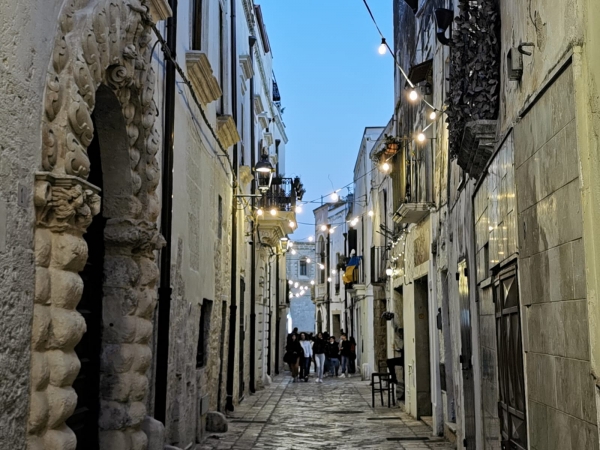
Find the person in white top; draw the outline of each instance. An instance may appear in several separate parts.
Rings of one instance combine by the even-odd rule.
[[[305,383],[309,380],[310,367],[313,354],[311,342],[306,340],[306,336],[303,332],[300,335],[300,344],[303,350],[303,354],[301,358],[300,373],[300,379],[304,379]]]

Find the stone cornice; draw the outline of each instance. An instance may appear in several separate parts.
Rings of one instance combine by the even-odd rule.
[[[173,15],[172,10],[166,0],[149,0],[147,3],[153,20],[155,23],[159,21],[165,20]]]
[[[254,72],[252,60],[250,55],[240,55],[239,58],[239,63],[241,67],[243,76],[244,76],[245,80],[249,80],[250,79],[254,76]]]
[[[213,73],[210,63],[206,54],[200,51],[188,51],[186,54],[186,65],[191,82],[199,101],[205,106],[221,97],[222,91],[216,78]]]
[[[237,128],[236,124],[231,115],[217,115],[217,133],[219,140],[224,147],[228,148],[232,146],[241,140]]]

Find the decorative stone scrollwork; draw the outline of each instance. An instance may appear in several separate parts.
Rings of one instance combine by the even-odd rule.
[[[76,177],[70,176],[59,177],[49,173],[37,173],[36,178],[36,183],[34,195],[34,202],[36,207],[37,225],[57,232],[72,231],[83,233],[91,222],[94,216],[100,212],[101,202],[98,188]]]
[[[100,84],[109,87],[119,101],[127,135],[128,157],[124,159],[126,167],[116,167],[132,175],[126,199],[107,197],[105,203],[127,201],[131,206],[122,210],[128,217],[108,218],[105,229],[105,243],[103,319],[114,326],[105,325],[102,336],[100,421],[98,425],[101,450],[141,450],[147,447],[147,438],[140,426],[146,414],[145,403],[148,392],[147,371],[152,358],[149,342],[151,338],[159,272],[155,260],[155,251],[165,244],[155,224],[161,207],[155,191],[160,178],[156,155],[161,145],[155,127],[157,109],[153,98],[155,79],[150,60],[152,33],[147,19],[148,0],[96,0],[92,2],[65,1],[61,13],[60,24],[48,70],[42,122],[42,171],[36,175],[34,201],[36,209],[36,286],[32,338],[31,394],[28,434],[28,449],[75,450],[76,437],[65,423],[77,405],[77,395],[71,386],[81,366],[74,350],[86,329],[85,321],[76,309],[83,291],[83,283],[79,275],[86,263],[88,248],[82,236],[101,206],[99,189],[86,181],[91,169],[87,151],[95,132],[92,117]]]

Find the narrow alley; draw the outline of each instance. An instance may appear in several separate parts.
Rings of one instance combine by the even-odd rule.
[[[260,449],[266,448],[298,450],[325,449],[381,449],[426,449],[449,450],[456,447],[441,438],[432,436],[431,428],[423,422],[412,418],[397,407],[388,408],[386,399],[385,407],[381,407],[380,399],[376,396],[376,408],[371,408],[371,391],[370,382],[361,380],[359,375],[349,379],[325,378],[323,383],[315,383],[312,377],[309,382],[292,383],[292,377],[287,373],[274,379],[271,385],[244,400],[229,418],[229,431],[225,433],[210,433],[203,444],[197,446],[195,450]]]

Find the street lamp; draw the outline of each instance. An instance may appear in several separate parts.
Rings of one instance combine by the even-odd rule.
[[[271,185],[274,170],[270,162],[267,154],[263,154],[260,161],[256,165],[254,170],[257,174],[257,186],[259,191],[264,194],[268,191]]]

